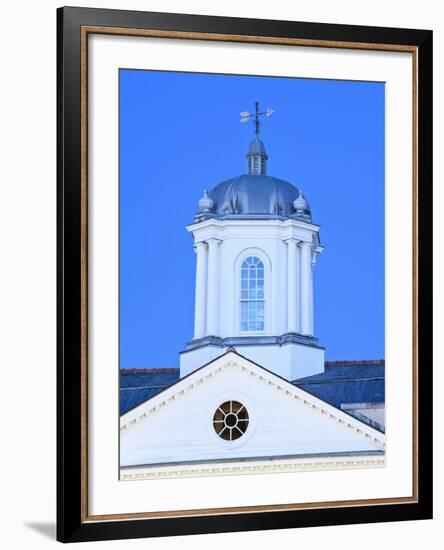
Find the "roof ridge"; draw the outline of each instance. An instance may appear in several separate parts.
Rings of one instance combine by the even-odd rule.
[[[370,381],[381,380],[385,380],[385,376],[372,376],[374,377],[356,378],[348,378],[350,377],[345,378],[337,377],[325,379],[311,379],[312,377],[308,377],[308,381],[304,378],[294,380],[292,383],[296,385],[303,385],[310,384],[308,385],[319,384],[329,384],[333,383],[354,382]],[[317,376],[316,374],[312,376]],[[302,380],[301,382],[298,380]]]
[[[180,368],[171,367],[169,368],[140,368],[120,369],[120,375],[134,374],[157,373],[178,372]]]
[[[325,366],[347,366],[368,365],[380,365],[385,364],[385,359],[376,359],[372,360],[366,359],[361,360],[341,360],[329,361],[325,361]]]

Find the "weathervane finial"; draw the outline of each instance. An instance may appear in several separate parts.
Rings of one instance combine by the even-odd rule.
[[[247,121],[252,120],[255,127],[255,132],[257,138],[259,136],[260,128],[260,116],[264,115],[268,117],[272,115],[274,112],[272,109],[268,108],[264,111],[260,112],[259,106],[259,102],[255,101],[255,113],[253,114],[249,113],[248,111],[239,113],[241,117],[240,122],[242,123]]]

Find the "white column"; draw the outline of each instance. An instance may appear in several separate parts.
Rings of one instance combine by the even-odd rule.
[[[207,250],[207,246],[205,242],[199,242],[195,244],[196,260],[196,274],[195,297],[195,312],[194,335],[194,339],[202,338],[205,334],[206,318],[206,305],[207,283],[207,259],[208,255]]]
[[[299,278],[300,249],[297,247],[298,242],[294,239],[290,239],[286,241],[288,254],[287,255],[287,332],[300,332],[300,327],[298,311],[299,306],[298,299],[298,291],[300,283]]]
[[[311,319],[312,315],[312,277],[311,273],[312,269],[312,253],[311,251],[312,247],[311,243],[305,242],[301,242],[300,246],[301,248],[301,309],[300,307],[301,315],[301,333],[307,335],[312,335],[312,323]]]
[[[311,273],[310,288],[311,292],[310,299],[310,334],[314,336],[314,303],[313,280],[313,276],[314,268],[316,261],[316,253],[312,252],[312,257],[310,275]]]
[[[219,334],[219,304],[220,300],[219,291],[219,255],[218,248],[220,241],[213,238],[208,240],[208,270],[207,293],[207,335],[218,336]]]

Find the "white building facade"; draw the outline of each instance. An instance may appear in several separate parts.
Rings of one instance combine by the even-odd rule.
[[[338,468],[381,467],[385,464],[385,434],[377,427],[380,414],[375,403],[373,427],[353,410],[341,409],[303,389],[299,381],[324,375],[324,350],[315,338],[313,307],[313,274],[316,257],[322,250],[319,238],[319,227],[312,222],[310,208],[301,191],[288,182],[266,175],[267,155],[263,144],[257,137],[251,142],[247,156],[249,173],[218,184],[199,201],[199,212],[187,229],[193,237],[196,262],[194,336],[180,355],[180,376],[175,382],[162,388],[150,387],[151,397],[126,410],[120,420],[120,479],[137,479],[146,477],[207,475]]]

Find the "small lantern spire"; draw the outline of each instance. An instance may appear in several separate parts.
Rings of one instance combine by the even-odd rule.
[[[252,121],[254,125],[256,137],[253,141],[251,141],[247,155],[248,163],[248,175],[266,175],[266,162],[268,158],[263,142],[259,139],[260,127],[261,126],[260,117],[264,115],[268,117],[274,112],[273,110],[268,108],[264,111],[261,112],[259,108],[259,104],[256,100],[255,105],[255,112],[252,114],[248,112],[240,112],[241,117],[240,122]]]
[[[246,156],[248,160],[248,175],[266,175],[266,162],[268,158],[263,142],[257,137],[252,141],[251,140],[249,147],[248,152]]]

